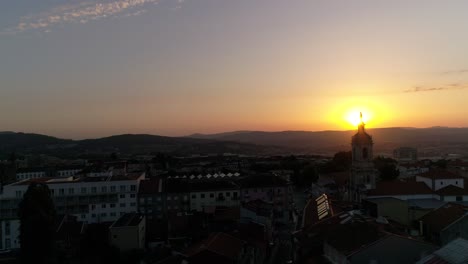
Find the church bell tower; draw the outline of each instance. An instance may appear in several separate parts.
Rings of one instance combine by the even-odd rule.
[[[373,159],[373,137],[366,133],[365,129],[365,125],[362,119],[362,113],[360,113],[361,122],[358,126],[358,131],[352,138],[352,164],[348,192],[350,201],[359,202],[365,197],[366,190],[375,189],[377,171],[374,166]]]

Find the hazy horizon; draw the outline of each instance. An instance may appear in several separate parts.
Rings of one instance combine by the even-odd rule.
[[[294,130],[313,131],[354,129],[346,120],[363,110],[369,127],[429,127],[433,124],[452,127],[468,127],[466,100],[468,96],[468,68],[467,1],[382,1],[362,0],[350,1],[306,0],[284,1],[241,0],[237,1],[201,0],[41,0],[20,1],[1,1],[0,9],[0,131],[28,131],[67,138],[87,138],[126,133],[182,136],[197,133],[214,133],[247,129],[265,131]]]
[[[64,139],[77,140],[92,139],[96,139],[114,136],[123,135],[151,135],[155,136],[176,137],[187,137],[197,135],[212,135],[230,133],[255,132],[279,133],[282,132],[333,132],[337,131],[338,132],[353,131],[358,129],[354,129],[350,128],[348,129],[335,129],[313,130],[251,130],[247,129],[224,131],[216,131],[212,133],[204,133],[196,132],[188,134],[171,134],[145,133],[116,132],[111,134],[93,135],[85,137],[69,137],[65,136],[42,133],[33,131],[18,131],[6,130],[0,131],[0,133],[13,133],[36,134],[50,136],[57,138]],[[439,128],[462,129],[468,128],[468,127],[456,127],[440,126],[418,127],[411,127],[394,126],[390,127],[374,127],[368,128],[369,130],[380,129],[402,128],[403,129],[422,129]]]

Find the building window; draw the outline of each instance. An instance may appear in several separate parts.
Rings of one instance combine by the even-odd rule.
[[[107,208],[106,207],[106,204],[102,204],[101,207],[103,209]]]
[[[194,199],[196,199],[196,195],[194,193],[191,198]]]
[[[111,192],[116,192],[116,186],[111,186],[110,188]]]
[[[16,198],[21,198],[22,196],[22,195],[21,191],[16,191]]]
[[[96,218],[96,214],[92,214],[92,218]]]
[[[210,193],[210,198],[214,198],[214,193]]]
[[[125,197],[125,194],[120,194],[119,198],[120,197],[122,199],[126,198]]]
[[[136,207],[136,203],[130,203],[130,206],[134,207],[135,205]]]
[[[203,192],[201,195],[202,200],[204,197],[205,199],[205,194]]]
[[[115,217],[116,215],[116,213],[115,212],[112,212],[111,211],[110,216]]]
[[[74,194],[74,189],[73,188],[69,188],[68,191],[69,194],[72,195]]]
[[[107,191],[107,186],[102,186],[101,188],[101,192],[106,193]]]
[[[111,203],[113,204],[110,204],[110,208],[115,208],[115,204]]]
[[[64,195],[64,189],[59,189],[59,195]]]
[[[10,221],[5,221],[5,235],[9,236],[10,234]]]
[[[101,213],[102,218],[103,217],[107,217],[107,213]]]
[[[10,249],[11,247],[11,240],[9,239],[5,239],[5,247],[6,249]]]
[[[81,216],[81,219],[85,219],[86,217],[85,213],[84,215],[83,213]]]
[[[456,196],[456,201],[463,201],[463,197],[461,196]]]
[[[86,188],[84,187],[81,188],[81,193],[84,194],[86,193]]]
[[[92,187],[91,190],[92,193],[96,193],[97,192],[97,188],[96,187]]]
[[[121,208],[126,207],[126,204],[124,203],[120,203],[120,207],[123,207]]]
[[[121,185],[120,188],[120,192],[125,192],[126,190],[126,186],[125,185]]]
[[[230,197],[231,193],[230,192],[226,192],[226,196],[229,197]]]
[[[130,198],[135,198],[137,196],[134,194],[130,194]]]
[[[131,191],[136,191],[136,185],[131,185]]]

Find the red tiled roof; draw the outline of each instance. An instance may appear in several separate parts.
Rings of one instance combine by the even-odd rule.
[[[444,196],[457,195],[468,195],[468,190],[453,185],[449,185],[436,191],[437,194],[440,195]]]
[[[418,176],[426,178],[435,179],[457,179],[464,178],[452,172],[446,170],[438,169],[433,169],[429,171],[418,175]]]
[[[234,260],[238,257],[242,250],[245,242],[239,239],[225,233],[213,233],[205,240],[193,246],[186,251],[184,255],[191,257],[196,255],[204,251],[209,251],[221,256]]]
[[[429,226],[432,232],[439,232],[452,223],[464,216],[468,209],[462,205],[457,204],[453,203],[450,203],[446,205],[434,210],[423,216],[420,220],[425,224]]]
[[[371,190],[368,192],[368,196],[394,195],[407,195],[428,194],[433,194],[432,190],[423,182],[415,182],[409,181],[411,182],[391,181],[381,181],[376,184],[376,189]]]

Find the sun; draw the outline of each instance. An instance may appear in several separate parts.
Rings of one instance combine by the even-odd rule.
[[[354,127],[356,127],[360,124],[361,120],[360,113],[362,113],[362,120],[365,124],[366,123],[370,120],[372,116],[371,112],[367,109],[363,108],[354,108],[347,111],[344,116],[345,121],[347,122]]]

